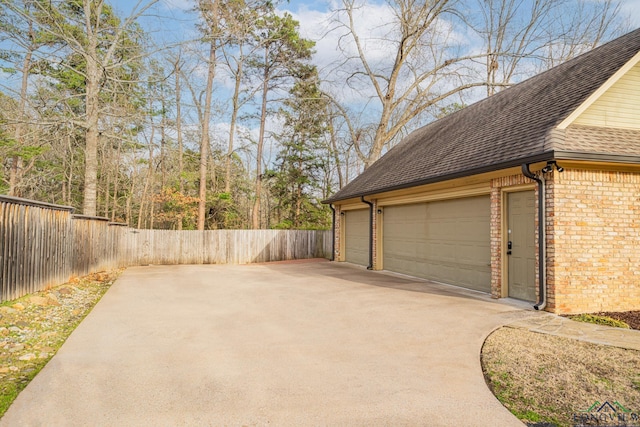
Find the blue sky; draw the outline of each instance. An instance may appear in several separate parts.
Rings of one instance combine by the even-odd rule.
[[[281,4],[278,10],[290,12],[300,23],[300,29],[302,36],[316,41],[316,51],[314,62],[322,72],[323,68],[327,69],[338,57],[337,46],[340,35],[337,31],[327,32],[331,25],[331,10],[341,5],[341,0],[291,0]],[[142,22],[144,28],[153,33],[153,37],[159,45],[175,43],[180,40],[198,37],[194,24],[197,18],[195,14],[186,12],[194,7],[196,0],[160,0],[150,15],[145,17]],[[363,38],[386,31],[384,27],[389,21],[389,12],[387,3],[380,0],[362,0],[363,8],[357,24]],[[630,26],[634,28],[640,27],[640,0],[619,0],[621,16],[628,18]],[[369,88],[360,92],[349,90],[343,86],[337,90],[344,104],[363,107],[372,94]],[[388,51],[379,38],[369,44],[368,55],[382,62],[388,59]],[[112,0],[112,4],[126,16],[135,5],[145,4],[147,0],[136,2],[129,0]],[[224,82],[223,70],[219,70],[216,89],[219,99],[225,99],[224,92],[230,88],[230,81]],[[225,128],[225,119],[221,117],[216,121],[220,130]],[[459,38],[468,38],[471,34],[459,33]],[[361,111],[371,111],[371,105],[369,107]],[[224,139],[224,130],[219,136]],[[588,2],[595,0],[577,0]]]
[[[640,27],[640,0],[626,0],[621,3],[622,12],[624,16],[625,15],[629,17],[631,25],[636,28]]]
[[[279,10],[290,12],[300,23],[301,36],[317,41],[314,62],[321,71],[328,69],[330,64],[338,58],[337,46],[340,35],[337,31],[327,32],[331,25],[331,10],[341,4],[341,0],[291,0],[280,5]],[[198,37],[195,25],[197,18],[195,14],[187,12],[196,4],[196,0],[160,0],[141,20],[142,27],[150,33],[158,45],[163,46]],[[385,25],[390,21],[387,3],[381,0],[360,0],[363,5],[360,18],[357,22],[358,29],[364,39],[385,31]],[[371,88],[363,87],[361,91],[347,89],[339,75],[336,79],[334,92],[344,105],[349,105],[362,112],[361,121],[366,122],[373,117],[366,117],[366,113],[375,117],[375,102],[366,105],[372,95]],[[628,19],[631,28],[640,28],[640,0],[619,0],[621,15]],[[388,60],[390,50],[379,39],[371,39],[366,49],[370,59],[383,63]],[[225,81],[223,68],[219,67],[216,84],[216,94],[218,105],[221,110],[226,108],[225,100],[229,99],[228,92],[230,87],[229,80]],[[140,8],[150,0],[106,0],[113,5],[122,17],[128,16],[135,7]],[[227,113],[220,111],[214,119],[214,130],[223,145],[228,126]],[[17,76],[11,76],[0,73],[5,85],[18,84]],[[255,138],[257,127],[243,129]],[[464,100],[467,102],[479,99],[473,96]],[[465,38],[471,35],[462,33],[458,37]],[[204,77],[204,61],[200,62]],[[278,123],[271,123],[272,128],[278,127]],[[332,74],[325,73],[324,77],[331,78]],[[267,159],[275,154],[267,152]],[[587,2],[596,0],[576,0]]]
[[[317,42],[316,49],[315,61],[320,67],[335,56],[338,34],[325,34],[331,15],[331,10],[339,6],[341,0],[291,0],[281,4],[278,10],[290,12],[300,23],[300,29],[303,36]],[[154,39],[161,43],[167,44],[191,37],[196,37],[194,14],[184,12],[194,7],[196,0],[160,0],[149,14],[154,15],[143,18],[143,26],[154,34]],[[386,20],[387,8],[385,1],[366,0],[362,2],[365,6],[363,14],[366,18],[359,24],[363,30],[370,29]],[[640,0],[614,0],[619,2],[621,16],[628,20],[631,27],[636,28],[640,27]],[[111,0],[112,4],[122,13],[126,16],[135,5],[144,5],[148,0]],[[590,2],[595,0],[577,0],[579,1]]]
[[[291,0],[281,4],[278,10],[290,12],[300,23],[300,29],[303,36],[316,41],[316,49],[315,62],[320,68],[335,59],[339,35],[335,32],[327,34],[327,30],[330,24],[331,10],[341,5],[341,0]],[[160,0],[154,8],[154,18],[146,17],[143,21],[144,28],[153,32],[155,40],[162,44],[168,44],[191,37],[198,37],[194,25],[196,17],[193,13],[184,13],[196,4],[196,0]],[[386,2],[378,0],[364,0],[363,21],[358,23],[364,34],[388,21],[388,10]],[[620,15],[629,22],[631,28],[640,28],[640,0],[613,0],[618,2],[620,6]],[[115,7],[126,14],[136,4],[144,4],[148,0],[111,0]],[[578,0],[576,1],[590,2],[596,0]],[[380,55],[385,55],[384,51],[380,49]]]
[[[280,5],[280,10],[287,10],[297,15],[301,18],[301,24],[306,26],[307,24],[314,25],[313,19],[307,20],[310,16],[308,12],[312,11],[321,12],[327,12],[331,7],[332,1],[328,0],[291,0]],[[640,27],[640,0],[617,0],[621,7],[622,15],[628,17],[633,28]],[[195,4],[195,0],[160,0],[165,9],[178,10],[185,10],[190,8]],[[114,0],[112,3],[121,9],[128,10],[136,2],[129,0]],[[371,5],[384,3],[372,1]],[[581,0],[589,2],[593,0]]]

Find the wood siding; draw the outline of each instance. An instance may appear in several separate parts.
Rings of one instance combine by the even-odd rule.
[[[11,300],[64,283],[74,276],[81,276],[104,270],[128,266],[155,264],[214,264],[221,263],[240,264],[312,258],[330,258],[332,249],[332,232],[328,230],[223,230],[201,231],[137,230],[115,223],[111,223],[105,218],[73,215],[70,207],[58,206],[0,195],[0,301]]]
[[[611,127],[627,129],[640,129],[640,63],[638,63],[615,83],[579,116],[574,122],[574,124],[589,126],[604,127]]]

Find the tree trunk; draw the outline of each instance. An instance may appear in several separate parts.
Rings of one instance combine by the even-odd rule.
[[[20,145],[25,144],[22,140],[23,136],[23,131],[24,121],[26,117],[26,102],[28,86],[28,80],[32,59],[34,46],[30,45],[28,49],[23,62],[21,87],[19,103],[19,114],[20,116],[15,128],[15,141]],[[13,156],[11,164],[9,186],[9,196],[19,196],[20,194],[18,187],[22,179],[23,171],[23,159],[19,156]],[[29,20],[29,38],[33,40],[34,36],[33,29],[33,23]]]
[[[160,156],[161,178],[161,189],[164,190],[166,185],[166,179],[165,156],[166,132],[166,103],[164,97],[164,89],[162,92],[162,99],[161,103],[162,107],[162,116],[160,125],[161,137]]]
[[[181,92],[180,79],[181,67],[179,63],[179,57],[175,64],[175,86],[176,108],[176,128],[178,147],[178,168],[179,190],[182,196],[184,193],[183,170],[184,169],[183,160],[183,142],[181,128]],[[182,222],[181,220],[177,229],[182,229]]]
[[[181,127],[181,90],[180,79],[181,67],[179,63],[179,57],[175,64],[175,76],[176,110],[176,128],[178,148],[178,169],[179,191],[181,196],[184,195],[184,187],[183,172],[184,168],[183,157],[183,141]],[[179,215],[177,226],[177,230],[182,230],[183,226],[183,217]]]
[[[67,188],[68,194],[65,195],[66,204],[71,205],[72,196],[73,178],[73,166],[75,162],[75,158],[73,150],[71,140],[71,136],[67,135],[68,154],[69,153],[67,161],[68,161],[68,174],[65,167],[65,172],[67,180]]]
[[[301,212],[302,192],[302,185],[298,183],[296,190],[295,213],[294,220],[293,224],[294,228],[299,228],[301,224],[300,217]]]
[[[252,216],[252,225],[253,229],[261,229],[261,207],[262,173],[262,163],[264,140],[266,120],[267,110],[267,102],[269,75],[269,68],[266,66],[264,74],[260,123],[259,135],[257,149],[255,196],[254,206]],[[268,57],[268,50],[265,50],[265,63],[267,63]]]
[[[83,202],[83,214],[92,216],[96,216],[97,204],[97,175],[98,165],[97,152],[99,133],[98,125],[99,121],[99,98],[100,82],[102,78],[102,70],[98,62],[98,54],[97,50],[98,36],[94,30],[91,20],[93,15],[91,9],[91,1],[85,0],[84,4],[87,36],[87,48],[84,57],[86,61],[86,91],[85,148],[85,160]],[[97,5],[98,10],[102,5]]]
[[[233,154],[234,139],[237,117],[239,109],[239,98],[242,73],[242,57],[238,62],[235,77],[235,83],[233,99],[232,98],[233,107],[230,125],[228,149],[225,161],[225,193],[230,193],[231,187],[231,158]]]
[[[110,196],[111,178],[111,174],[107,173],[106,184],[104,192],[104,199],[105,201],[103,217],[109,218]],[[115,169],[117,167],[115,167],[111,169]]]
[[[392,119],[392,110],[390,104],[390,102],[385,100],[383,103],[383,108],[380,120],[379,122],[371,149],[364,163],[365,170],[381,157],[382,151],[386,142],[388,142],[389,134],[387,127]],[[388,97],[389,100],[393,98]]]
[[[23,159],[19,156],[13,156],[12,158],[10,171],[9,184],[9,196],[20,196],[20,192],[18,190],[18,185],[23,167]],[[15,140],[19,141],[18,139]]]
[[[151,125],[151,133],[149,145],[149,154],[148,167],[147,178],[145,181],[144,188],[141,199],[139,209],[138,219],[138,223],[137,228],[141,228],[142,224],[145,202],[147,195],[149,187],[151,187],[151,191],[153,194],[153,163],[154,159],[153,152],[153,142],[155,135],[155,125],[152,120]],[[153,201],[151,196],[150,203],[152,204],[151,211],[151,215],[153,215]],[[151,228],[153,228],[153,218],[151,218]]]
[[[132,213],[131,202],[133,191],[133,184],[131,187],[131,191],[129,195],[126,200],[125,218],[125,222],[129,225],[132,219]]]
[[[204,111],[203,116],[202,131],[200,148],[199,195],[197,230],[204,230],[206,211],[206,196],[207,174],[207,165],[210,141],[209,132],[209,122],[211,114],[211,106],[213,87],[213,81],[215,76],[216,56],[216,49],[215,40],[211,40],[210,45],[209,59],[207,80]]]
[[[116,153],[116,160],[117,168],[114,168],[114,180],[113,199],[112,210],[111,221],[114,222],[117,214],[118,206],[118,194],[119,174],[121,158],[121,153],[122,141],[118,141],[118,147]]]
[[[336,167],[338,178],[339,189],[343,188],[344,184],[344,180],[343,175],[342,168],[339,151],[337,145],[337,137],[335,129],[333,122],[334,118],[331,119],[330,139],[331,149],[331,153],[333,156],[336,163]]]

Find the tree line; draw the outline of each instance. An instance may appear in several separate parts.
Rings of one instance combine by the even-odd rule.
[[[615,0],[389,0],[382,4],[345,0],[333,5],[316,38],[304,37],[299,22],[278,3],[266,0],[196,0],[185,14],[192,18],[192,30],[171,43],[160,43],[146,26],[149,16],[163,12],[166,6],[159,0],[139,1],[128,14],[120,13],[108,0],[0,0],[0,193],[72,206],[86,215],[101,216],[142,228],[193,229],[239,228],[329,228],[332,212],[321,203],[414,129],[575,56],[626,31],[627,27]],[[321,41],[333,41],[332,58],[321,63],[315,54]]]

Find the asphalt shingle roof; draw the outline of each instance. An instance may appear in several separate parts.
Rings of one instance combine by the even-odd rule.
[[[549,70],[417,130],[412,133],[327,201],[331,202],[403,188],[520,165],[524,162],[540,161],[554,159],[554,150],[565,152],[583,152],[584,146],[567,146],[562,132],[552,131],[640,50],[640,29],[636,30]],[[586,129],[587,141],[582,137],[582,145],[587,144],[589,152],[608,154],[626,153],[639,147],[613,148],[593,137],[598,132]]]
[[[559,151],[565,151],[600,154],[604,152],[608,154],[619,156],[636,156],[640,155],[640,130],[579,126],[575,125],[569,127],[566,131],[566,138],[558,141],[554,146],[554,150]],[[640,115],[640,105],[638,105],[638,115]]]

